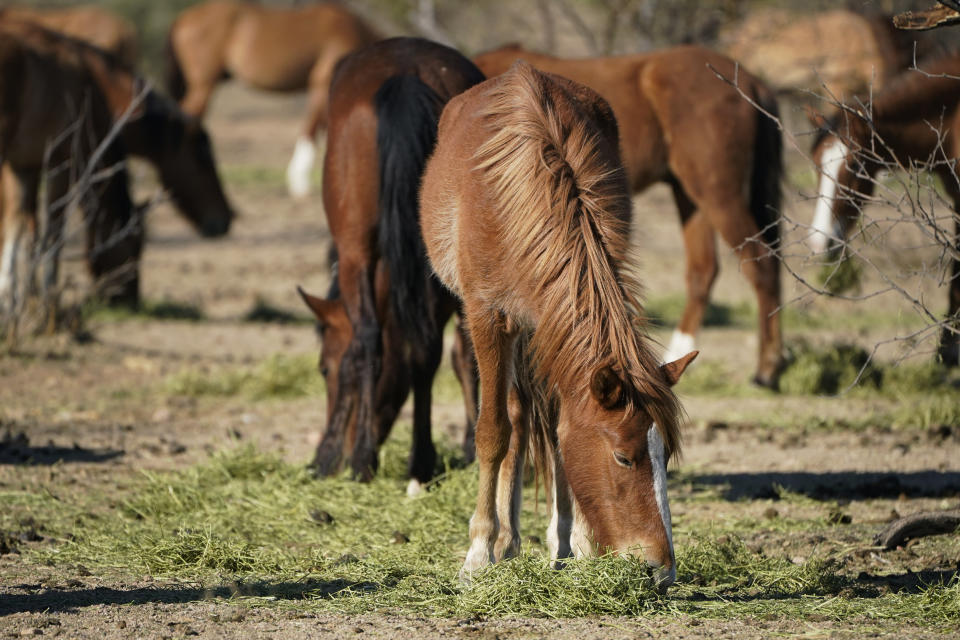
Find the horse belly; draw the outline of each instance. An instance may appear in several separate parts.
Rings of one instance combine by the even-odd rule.
[[[241,24],[237,28],[228,48],[226,58],[226,67],[230,73],[252,87],[270,91],[297,91],[306,89],[311,71],[317,59],[315,48],[311,43],[295,42],[288,44],[290,39],[275,38],[261,31],[248,28]]]

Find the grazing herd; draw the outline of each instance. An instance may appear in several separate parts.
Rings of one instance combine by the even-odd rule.
[[[308,194],[318,129],[327,127],[322,200],[331,236],[331,285],[324,298],[299,291],[316,318],[322,341],[320,367],[327,389],[327,423],[311,466],[321,476],[339,472],[347,463],[356,479],[369,480],[377,471],[378,449],[413,391],[413,436],[407,493],[414,496],[433,475],[437,457],[431,437],[431,386],[442,356],[444,326],[457,314],[453,359],[468,413],[464,455],[479,462],[479,489],[462,576],[519,552],[521,483],[528,452],[546,477],[552,513],[547,539],[554,560],[608,550],[643,555],[663,588],[676,577],[665,466],[679,450],[680,407],[672,388],[697,354],[694,344],[718,270],[716,234],[735,250],[758,301],[759,346],[755,382],[775,389],[784,364],[780,317],[780,200],[782,145],[774,93],[728,57],[693,45],[638,55],[570,61],[509,46],[468,59],[454,49],[419,38],[384,38],[340,5],[312,4],[283,10],[230,0],[210,0],[183,11],[168,32],[168,99],[131,70],[137,47],[129,23],[97,9],[50,12],[0,10],[0,158],[3,184],[0,271],[0,325],[16,314],[34,283],[22,269],[23,255],[41,257],[39,294],[51,318],[55,315],[58,262],[65,216],[75,207],[84,214],[88,263],[101,295],[115,303],[138,304],[144,209],[131,200],[124,158],[132,154],[153,163],[175,206],[208,238],[227,234],[234,214],[220,183],[208,135],[200,122],[216,83],[230,76],[267,91],[308,91],[307,115],[286,175],[292,196]],[[960,95],[959,58],[945,58],[928,75],[899,78],[874,98],[872,117],[849,108],[826,120],[813,152],[821,177],[811,243],[817,251],[831,250],[848,233],[881,160],[937,157],[948,195],[958,203],[953,124]],[[647,334],[629,254],[631,227],[642,236],[645,222],[631,220],[631,195],[659,182],[670,184],[679,213],[686,258],[687,298],[683,316],[662,360]],[[939,354],[947,364],[958,364],[957,326],[945,326]],[[960,274],[953,254],[949,314],[960,314]],[[874,130],[890,145],[869,154]]]

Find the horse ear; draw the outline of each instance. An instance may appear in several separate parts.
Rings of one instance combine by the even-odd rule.
[[[674,386],[679,380],[686,369],[698,355],[700,351],[693,351],[672,362],[664,364],[660,368],[665,378],[670,386]]]
[[[808,104],[804,106],[805,114],[812,125],[819,130],[828,128],[828,123],[827,118],[820,112]]]
[[[314,314],[322,326],[328,324],[334,313],[343,307],[340,299],[332,300],[323,299],[313,296],[298,286],[297,290],[306,305]]]
[[[596,401],[602,406],[607,409],[613,409],[622,404],[623,387],[623,383],[614,370],[607,365],[596,370],[592,376],[590,388],[591,393]]]

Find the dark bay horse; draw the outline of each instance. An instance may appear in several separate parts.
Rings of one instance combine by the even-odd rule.
[[[334,284],[326,300],[303,293],[304,300],[318,318],[323,345],[320,367],[328,386],[328,424],[312,464],[322,476],[337,471],[348,456],[355,477],[368,480],[377,469],[377,447],[386,437],[412,386],[414,397],[414,439],[409,466],[412,493],[433,476],[436,455],[430,433],[431,384],[441,358],[444,325],[458,307],[458,302],[430,273],[418,222],[417,191],[424,165],[435,144],[437,122],[444,104],[453,96],[484,79],[480,72],[469,60],[448,47],[417,38],[397,38],[381,41],[347,56],[337,67],[330,89],[329,129],[324,169],[324,205],[337,256]],[[459,370],[465,374],[468,402],[476,383],[470,354]],[[468,439],[471,410],[468,405]],[[464,346],[471,344],[461,335]]]
[[[54,8],[32,8],[24,6],[11,6],[0,8],[0,22],[13,21],[34,23],[59,33],[84,41],[112,54],[129,67],[135,67],[138,50],[138,41],[136,29],[132,23],[124,18],[101,7],[90,5]]]
[[[104,275],[105,264],[121,272],[118,297],[130,296],[130,286],[122,272],[136,269],[143,238],[142,220],[130,199],[122,144],[113,131],[113,116],[108,102],[86,65],[71,49],[38,50],[15,36],[0,29],[0,161],[3,177],[3,250],[0,259],[0,315],[14,314],[23,298],[24,280],[19,268],[23,239],[34,237],[37,225],[38,195],[44,168],[47,199],[51,213],[40,249],[44,255],[56,254],[64,204],[76,201],[86,217],[88,261],[95,277]],[[55,256],[41,263],[44,271],[41,278],[42,297],[48,307],[56,284],[58,262]]]
[[[872,98],[872,110],[868,117],[857,105],[843,109],[828,120],[816,115],[813,122],[821,129],[811,152],[820,176],[810,243],[814,251],[832,253],[838,251],[859,218],[866,199],[872,195],[877,172],[886,166],[908,166],[912,163],[926,164],[941,177],[944,188],[954,206],[954,229],[950,262],[947,322],[941,332],[938,355],[947,366],[960,365],[960,212],[960,187],[957,163],[960,158],[960,56],[952,55],[923,64],[923,71],[908,71],[894,79]]]
[[[556,73],[592,88],[609,102],[620,125],[620,146],[630,188],[636,193],[659,181],[670,183],[679,210],[686,253],[687,302],[682,317],[663,358],[670,361],[692,350],[718,270],[715,241],[716,232],[739,253],[742,271],[755,290],[758,299],[759,353],[755,382],[775,388],[783,364],[780,322],[780,264],[768,248],[778,245],[782,138],[774,123],[748,103],[736,89],[717,77],[711,67],[731,81],[736,77],[740,90],[770,113],[778,113],[774,95],[762,82],[721,54],[688,45],[647,54],[575,60],[552,57],[510,46],[476,56],[475,62],[489,78],[504,72],[520,57],[546,72]]]
[[[381,38],[361,19],[339,4],[321,3],[289,8],[266,7],[254,3],[229,0],[208,0],[182,11],[170,29],[168,43],[168,90],[189,114],[201,117],[206,110],[214,86],[224,78],[235,77],[249,86],[270,91],[309,91],[306,120],[287,171],[288,186],[291,194],[300,197],[307,195],[310,188],[310,173],[316,153],[315,140],[318,130],[326,124],[329,88],[335,64],[346,54]]]
[[[204,237],[218,237],[228,233],[234,213],[225,196],[216,168],[209,137],[199,120],[184,114],[174,102],[152,89],[120,60],[98,48],[31,23],[10,20],[0,23],[0,32],[14,36],[33,50],[55,56],[66,56],[85,69],[104,97],[115,121],[122,124],[119,137],[125,151],[131,155],[143,158],[155,167],[162,185],[169,193],[175,205]],[[132,267],[121,295],[110,296],[114,302],[136,304],[139,298],[138,273]],[[118,267],[107,262],[94,267],[95,275],[100,276]]]
[[[516,402],[507,403],[515,372],[522,372],[513,352],[517,338],[524,334],[536,378],[560,406],[553,423],[532,425],[556,439],[562,463],[555,485],[559,494],[569,490],[586,527],[579,532],[591,540],[586,548],[642,554],[658,571],[658,583],[668,586],[675,574],[665,470],[666,459],[679,448],[679,404],[671,388],[696,352],[661,367],[644,329],[636,294],[639,285],[626,262],[631,214],[630,193],[618,150],[617,123],[607,102],[589,88],[519,62],[506,73],[454,97],[442,113],[436,150],[428,164],[421,191],[421,223],[430,261],[439,278],[461,297],[476,354],[482,391],[476,432],[479,484],[476,509],[470,523],[470,546],[462,572],[463,577],[496,559],[517,553],[522,451],[532,408],[519,393]],[[565,537],[568,548],[573,531],[551,532],[552,538]]]

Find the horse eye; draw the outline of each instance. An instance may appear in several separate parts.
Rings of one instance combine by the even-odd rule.
[[[323,377],[327,377],[329,370],[327,366],[321,366],[320,371],[320,372]]]
[[[633,462],[628,457],[623,454],[619,452],[614,452],[614,456],[617,463],[621,466],[628,468],[633,468]]]

